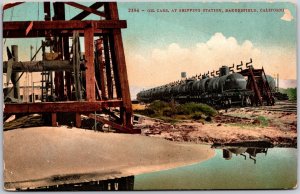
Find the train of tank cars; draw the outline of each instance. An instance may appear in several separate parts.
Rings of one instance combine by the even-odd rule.
[[[234,65],[232,67],[224,66],[220,67],[217,72],[217,76],[211,74],[212,77],[209,76],[209,72],[205,74],[193,77],[185,80],[174,82],[158,87],[142,91],[137,94],[137,100],[140,102],[148,103],[156,100],[169,101],[173,100],[180,103],[191,102],[198,102],[208,104],[213,106],[217,108],[219,107],[244,106],[252,106],[254,103],[254,91],[247,89],[247,79],[243,75],[239,73],[235,73],[233,69]],[[276,82],[271,76],[267,75],[262,79],[266,79],[270,89],[273,94],[276,93]],[[251,62],[245,64],[247,68],[253,68],[253,66],[248,64],[252,63],[252,59]]]

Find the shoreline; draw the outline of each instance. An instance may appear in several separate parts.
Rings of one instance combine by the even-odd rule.
[[[4,132],[4,164],[5,162],[4,175],[5,189],[8,190],[27,187],[36,187],[56,185],[88,181],[109,179],[113,178],[129,176],[175,168],[205,161],[215,156],[215,151],[207,145],[199,145],[166,141],[160,138],[151,138],[140,135],[135,135],[108,133],[104,133],[74,128],[58,127],[38,127],[34,128],[17,129]]]

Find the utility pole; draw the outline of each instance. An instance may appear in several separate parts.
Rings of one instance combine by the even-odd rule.
[[[33,76],[33,72],[31,72],[31,80],[32,84],[31,82],[32,88],[32,93],[31,91],[32,95],[32,102],[34,102],[34,89]],[[32,50],[33,52],[33,47],[31,44],[30,49],[30,59],[32,59],[33,55]]]
[[[277,73],[277,90],[279,93],[279,73]]]

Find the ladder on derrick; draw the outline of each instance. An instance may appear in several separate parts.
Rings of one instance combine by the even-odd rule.
[[[53,88],[52,88],[53,86],[52,81],[53,83],[52,75],[51,71],[44,71],[42,72],[41,73],[42,77],[41,84],[42,82],[41,89],[41,100],[42,102],[46,102],[49,101],[49,96],[53,96]]]

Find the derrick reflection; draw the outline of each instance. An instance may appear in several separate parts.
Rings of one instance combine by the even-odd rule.
[[[250,147],[246,148],[242,147],[238,148],[234,148],[230,147],[231,148],[224,148],[223,151],[223,157],[225,160],[229,160],[231,159],[233,154],[237,155],[236,156],[240,155],[244,157],[245,161],[247,159],[247,155],[248,153],[248,158],[254,161],[254,164],[256,164],[256,155],[260,153],[265,153],[263,154],[267,155],[268,149],[269,148],[262,148]]]
[[[256,158],[257,154],[263,154],[267,155],[268,149],[273,147],[275,146],[271,143],[267,141],[249,141],[245,142],[238,142],[222,144],[216,144],[212,145],[212,148],[217,149],[222,149],[223,151],[223,158],[226,160],[231,160],[234,154],[238,157],[240,156],[244,157],[245,161],[248,158],[254,161],[254,164],[256,164]]]

